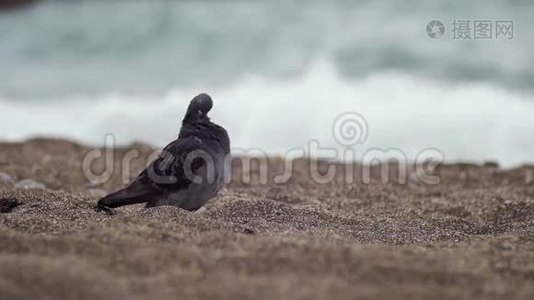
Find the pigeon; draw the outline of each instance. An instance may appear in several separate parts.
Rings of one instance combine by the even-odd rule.
[[[166,146],[156,159],[145,169],[126,187],[116,192],[109,194],[98,201],[97,207],[102,210],[108,211],[112,208],[133,204],[146,203],[146,207],[151,207],[165,205],[172,205],[190,211],[194,211],[200,208],[212,198],[224,187],[226,180],[226,160],[230,154],[230,141],[227,131],[222,127],[212,122],[207,114],[213,108],[213,102],[210,96],[204,93],[198,95],[192,99],[186,113],[177,139]]]

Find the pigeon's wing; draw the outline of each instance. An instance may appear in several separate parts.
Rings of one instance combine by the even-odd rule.
[[[155,160],[144,170],[139,175],[128,187],[106,196],[98,202],[98,207],[107,207],[112,208],[132,204],[148,202],[157,198],[168,191],[176,191],[187,188],[192,182],[192,175],[196,175],[197,171],[207,162],[204,159],[194,158],[196,153],[202,150],[203,144],[201,140],[195,137],[188,137],[179,139],[166,146]],[[185,171],[188,168],[191,173]]]
[[[175,191],[186,188],[192,183],[193,176],[197,175],[197,171],[206,164],[206,160],[201,158],[206,154],[203,143],[198,137],[189,137],[179,139],[165,147],[157,158],[135,179],[158,190],[164,191],[171,190]]]

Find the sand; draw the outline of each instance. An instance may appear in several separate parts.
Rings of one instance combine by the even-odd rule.
[[[293,177],[285,184],[273,183],[273,177],[285,166],[282,158],[270,158],[269,163],[270,176],[266,185],[258,182],[258,165],[253,164],[251,182],[243,182],[241,165],[234,163],[233,180],[223,192],[198,212],[189,212],[173,207],[144,208],[137,206],[116,209],[113,215],[95,211],[95,204],[101,194],[122,186],[121,172],[114,172],[111,180],[103,184],[91,184],[82,173],[83,156],[91,149],[69,141],[46,139],[36,139],[17,144],[0,143],[0,172],[7,176],[0,178],[0,294],[2,299],[98,299],[102,298],[165,299],[534,299],[534,167],[527,166],[505,171],[494,164],[479,165],[465,164],[443,165],[434,171],[441,181],[438,185],[423,184],[411,177],[405,185],[392,180],[384,185],[376,175],[367,185],[357,178],[353,184],[346,184],[341,177],[327,184],[317,184],[309,176],[309,162],[303,159],[295,161]],[[138,149],[142,158],[134,160],[130,176],[134,176],[144,164],[152,148],[138,143],[115,152],[115,167],[120,166],[120,159],[129,149]],[[46,189],[15,188],[15,183],[25,179],[30,179],[45,185]],[[101,160],[93,169],[101,171],[104,164]],[[355,164],[355,173],[363,167]]]

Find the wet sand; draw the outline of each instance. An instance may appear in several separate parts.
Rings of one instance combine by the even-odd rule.
[[[265,184],[258,182],[259,166],[253,163],[251,182],[243,182],[241,165],[234,163],[232,184],[202,210],[193,213],[172,207],[144,208],[140,206],[120,208],[110,215],[94,210],[100,194],[118,189],[122,184],[120,159],[131,149],[138,149],[142,158],[133,160],[131,177],[143,166],[152,149],[139,143],[116,151],[114,163],[116,171],[108,182],[96,185],[89,183],[82,171],[83,156],[91,149],[68,141],[45,139],[36,139],[20,144],[0,143],[0,171],[9,177],[0,177],[0,293],[2,299],[93,299],[121,297],[136,299],[355,299],[534,299],[534,167],[528,166],[504,171],[491,163],[483,166],[467,164],[442,165],[434,173],[441,179],[438,185],[424,184],[409,176],[406,184],[399,184],[394,178],[385,184],[380,181],[377,167],[372,168],[372,181],[366,185],[357,176],[353,184],[346,184],[342,176],[327,184],[317,184],[309,177],[309,163],[305,160],[294,161],[293,175],[286,184],[275,184],[272,179],[285,167],[281,158],[269,159],[269,181]],[[45,190],[16,188],[16,182],[29,178],[46,186]],[[104,161],[100,160],[93,165],[96,172],[103,171]],[[355,174],[359,174],[362,166],[354,165]],[[338,163],[337,168],[343,171],[346,166]],[[395,165],[391,165],[390,173],[395,174]]]

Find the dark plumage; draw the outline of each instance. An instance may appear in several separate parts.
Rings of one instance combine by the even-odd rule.
[[[225,129],[209,120],[208,114],[214,104],[208,94],[200,94],[192,99],[184,118],[178,139],[167,145],[159,156],[126,187],[99,200],[97,204],[99,208],[104,209],[145,202],[147,207],[163,205],[172,205],[188,210],[195,210],[201,207],[219,191],[225,185],[225,159],[230,155],[230,143],[228,135]]]

